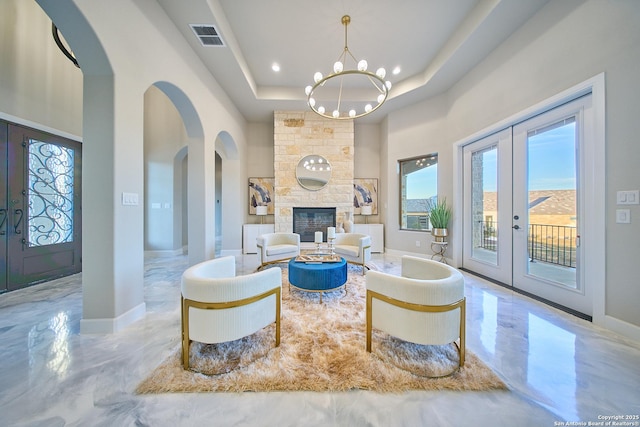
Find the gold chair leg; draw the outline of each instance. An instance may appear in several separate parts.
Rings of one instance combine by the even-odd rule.
[[[182,332],[182,354],[183,368],[188,371],[189,367],[189,355],[190,345],[188,325],[188,320],[189,308],[187,307],[183,297],[181,295]]]
[[[366,351],[371,353],[372,328],[372,297],[371,293],[367,290],[366,297]]]
[[[465,334],[466,336],[466,298],[464,298],[460,307],[460,367],[464,366],[465,359],[466,345],[465,341],[466,339]]]
[[[280,344],[281,330],[281,289],[277,289],[276,292],[276,338],[275,336],[276,341],[275,345],[277,348]]]

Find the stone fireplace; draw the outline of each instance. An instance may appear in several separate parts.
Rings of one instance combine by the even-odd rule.
[[[293,207],[293,232],[299,234],[301,242],[314,242],[315,232],[320,230],[323,234],[323,241],[327,242],[327,227],[336,227],[336,211],[335,207]]]
[[[311,111],[302,112],[275,111],[274,116],[274,156],[275,192],[274,227],[276,232],[293,232],[294,208],[332,208],[336,211],[333,226],[344,221],[345,214],[351,215],[353,211],[354,147],[354,124],[352,120],[333,120],[323,118]],[[322,156],[328,160],[331,165],[331,178],[324,188],[314,191],[307,190],[298,184],[296,177],[296,167],[301,158],[312,154]],[[326,238],[326,230],[313,230],[322,231]]]

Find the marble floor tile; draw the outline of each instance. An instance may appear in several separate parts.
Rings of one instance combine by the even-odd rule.
[[[509,391],[477,392],[412,392],[393,394],[354,391],[343,393],[313,393],[309,392],[176,394],[137,395],[132,392],[137,384],[179,345],[180,325],[179,294],[180,275],[187,265],[186,256],[146,258],[144,292],[147,311],[145,318],[118,333],[110,335],[79,335],[79,326],[82,313],[81,274],[59,279],[0,296],[0,426],[413,426],[557,426],[569,422],[599,422],[603,417],[619,415],[636,416],[640,414],[640,343],[627,340],[584,321],[466,273],[467,317],[467,348],[492,367],[509,386]],[[375,254],[373,262],[379,270],[396,273],[400,270],[399,257]],[[258,264],[257,254],[236,257],[239,274],[254,271]]]

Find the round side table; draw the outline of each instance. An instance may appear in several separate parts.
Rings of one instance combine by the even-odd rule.
[[[444,241],[431,241],[431,249],[433,253],[431,257],[432,260],[437,257],[439,257],[438,261],[448,264],[445,257],[445,253],[448,246],[448,242]]]

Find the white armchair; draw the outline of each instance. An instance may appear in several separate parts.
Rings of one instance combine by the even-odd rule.
[[[459,341],[459,367],[464,366],[465,350],[465,313],[464,278],[458,270],[440,262],[409,256],[402,256],[401,276],[396,276],[381,272],[369,271],[366,276],[367,295],[366,300],[366,350],[371,353],[371,342],[372,328],[378,329],[406,341],[426,345],[442,345]]]
[[[261,235],[257,239],[257,245],[261,260],[261,264],[258,269],[262,268],[266,265],[283,261],[300,255],[300,235],[296,233],[289,233],[279,232],[277,233],[269,233]]]
[[[337,233],[335,238],[334,245],[335,253],[344,258],[347,262],[357,264],[362,266],[362,274],[365,274],[366,264],[371,258],[371,239],[369,235],[354,233]]]
[[[282,276],[280,268],[274,268],[242,276],[235,276],[235,259],[232,255],[200,263],[188,268],[182,275],[181,297],[182,331],[182,352],[184,369],[189,369],[189,348],[192,340],[209,344],[236,340],[252,334],[274,322],[276,326],[275,337],[275,346],[280,346],[280,317]]]

